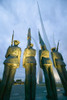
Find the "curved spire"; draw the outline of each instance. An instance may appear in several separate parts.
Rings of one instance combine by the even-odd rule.
[[[50,43],[49,43],[47,35],[45,29],[42,18],[39,5],[37,1],[38,10],[40,19],[42,31],[43,33],[43,37],[47,48],[51,53],[51,50]]]
[[[38,10],[40,18],[41,26],[43,34],[43,36],[46,46],[49,51],[50,58],[53,63],[53,61],[51,55],[51,47],[49,42],[48,39],[45,29],[41,15],[41,14],[38,2],[37,1]]]

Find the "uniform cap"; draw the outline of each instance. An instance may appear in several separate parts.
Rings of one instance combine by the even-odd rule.
[[[17,45],[20,43],[18,40],[14,40],[14,44]]]

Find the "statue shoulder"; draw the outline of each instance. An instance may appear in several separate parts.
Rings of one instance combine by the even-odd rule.
[[[60,52],[54,51],[56,52],[53,52],[55,55],[62,56]]]
[[[32,48],[33,49],[29,48],[31,49],[25,48],[24,52],[25,51],[35,51],[36,53],[36,50]]]
[[[36,54],[36,50],[31,48],[30,49],[26,48],[24,51],[24,55],[29,56],[35,56]]]
[[[7,50],[8,51],[12,50],[13,46],[9,46]]]
[[[21,52],[21,48],[20,47],[10,46],[9,45],[8,52],[15,52],[16,51]]]
[[[36,52],[35,48],[34,50],[33,48],[32,50]]]
[[[22,48],[18,47],[13,46],[12,48],[16,50],[22,50],[20,49]]]
[[[43,53],[42,52],[42,50],[39,50],[39,54]]]
[[[16,48],[21,51],[21,48],[19,47]]]
[[[49,51],[47,50],[42,50],[41,53],[41,57],[49,58]]]

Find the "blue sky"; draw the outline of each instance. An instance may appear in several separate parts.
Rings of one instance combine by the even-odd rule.
[[[27,33],[29,26],[31,29],[31,34],[34,39],[34,41],[32,38],[32,44],[33,42],[34,46],[35,49],[40,48],[38,36],[38,28],[41,32],[41,35],[43,39],[43,35],[40,22],[37,6],[36,0],[0,0],[0,78],[2,78],[3,69],[4,69],[3,61],[5,60],[5,56],[7,48],[11,45],[11,38],[13,30],[15,31],[14,39],[16,39],[20,41],[21,42],[19,46],[22,49],[21,62],[19,70],[18,68],[15,77],[16,78],[22,78],[20,79],[24,80],[25,72],[24,68],[22,66],[22,61],[24,49],[26,48],[27,44]],[[38,0],[42,17],[46,33],[48,37],[48,39],[50,43],[51,47],[53,47],[53,32],[54,34],[55,41],[56,45],[59,39],[60,41],[59,52],[61,52],[63,56],[65,62],[67,65],[67,42],[66,44],[67,38],[67,1],[65,0]],[[55,76],[58,77],[56,73],[55,72]],[[37,60],[37,55],[36,58]]]

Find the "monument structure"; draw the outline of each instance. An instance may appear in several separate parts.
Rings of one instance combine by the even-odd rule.
[[[65,93],[63,94],[67,96],[67,74],[65,66],[66,68],[66,64],[65,64],[62,56],[61,53],[58,52],[59,41],[56,49],[56,47],[55,47],[51,49],[51,52],[53,60],[54,65],[58,73],[60,78],[65,92]]]
[[[41,23],[42,33],[43,33],[43,38],[46,46],[49,51],[49,57],[51,61],[53,62],[52,60],[52,57],[51,57],[51,47],[46,33],[45,28],[43,23],[42,16],[41,16],[40,8],[38,2],[37,2],[37,6],[38,6],[38,13],[39,13],[39,17],[40,17],[40,23]],[[39,69],[40,71],[38,71],[42,73],[41,70]],[[39,80],[42,80],[39,78]],[[42,75],[43,78],[43,75]],[[40,77],[40,76],[37,76]],[[39,74],[40,75],[40,74]]]
[[[25,100],[35,100],[36,86],[36,59],[35,61],[36,50],[32,48],[33,46],[33,44],[31,44],[31,32],[30,27],[28,30],[28,34],[27,38],[28,42],[27,47],[24,52],[23,57],[23,66],[25,69]]]
[[[43,70],[45,79],[45,80],[47,92],[47,98],[51,99],[52,100],[57,100],[57,93],[55,81],[53,72],[52,63],[49,57],[49,52],[46,47],[46,46],[41,37],[40,32],[39,33],[39,39],[41,47],[41,50],[39,50],[40,66]]]
[[[4,62],[4,68],[3,77],[0,87],[0,100],[9,100],[10,99],[10,95],[12,87],[14,80],[15,73],[17,68],[19,67],[20,63],[21,50],[20,46],[19,48],[18,46],[20,42],[18,40],[14,40],[13,42],[14,33],[12,36],[12,39],[11,46],[9,46],[9,48],[7,50],[5,57],[6,58]],[[14,46],[13,44],[14,41]]]

